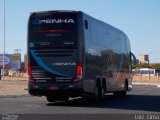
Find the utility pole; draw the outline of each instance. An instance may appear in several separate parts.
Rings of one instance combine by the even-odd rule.
[[[4,17],[4,27],[3,25],[4,29],[4,35],[3,48],[3,69],[2,73],[3,77],[3,82],[4,80],[4,75],[5,63],[5,0],[3,1],[4,3],[4,15],[3,13]]]

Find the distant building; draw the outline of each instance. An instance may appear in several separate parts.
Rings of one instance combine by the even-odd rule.
[[[143,54],[145,55],[140,55],[139,60],[140,65],[142,63],[149,63],[149,55],[147,55]]]

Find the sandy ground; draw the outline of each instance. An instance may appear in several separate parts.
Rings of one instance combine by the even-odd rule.
[[[5,77],[4,80],[2,80],[4,79],[0,80],[0,95],[17,95],[28,94],[27,87],[27,82],[26,77]]]
[[[28,94],[27,88],[28,88],[27,84],[27,80],[25,76],[23,77],[5,77],[4,80],[0,80],[0,96],[9,95],[17,95]],[[160,80],[133,80],[133,83],[139,84],[140,82],[140,84],[147,83],[147,85],[149,84],[160,85]]]

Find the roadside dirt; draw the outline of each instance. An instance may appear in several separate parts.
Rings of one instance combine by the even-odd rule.
[[[5,76],[4,80],[0,80],[0,96],[3,95],[1,96],[6,95],[17,95],[28,94],[27,87],[28,89],[26,76],[20,77],[7,77]],[[160,80],[134,80],[131,82],[136,83],[140,83],[155,84],[160,85]]]
[[[27,87],[27,82],[26,77],[7,77],[5,76],[4,80],[2,80],[4,79],[0,80],[0,95],[15,95],[28,94]]]
[[[133,84],[142,85],[147,85],[160,86],[160,78],[159,80],[160,76],[141,76],[133,75],[132,78],[132,82]]]

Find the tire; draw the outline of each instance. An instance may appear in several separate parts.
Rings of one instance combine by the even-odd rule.
[[[93,97],[93,101],[96,102],[99,100],[99,94],[100,96],[99,91],[99,89],[97,85],[96,84]]]
[[[117,96],[126,96],[127,94],[127,92],[125,91],[117,91],[119,92],[114,92],[114,95]]]
[[[69,97],[58,97],[57,100],[59,101],[63,101],[68,102],[69,101]]]
[[[102,87],[101,85],[99,92],[100,90],[99,99],[100,100],[104,100],[105,94],[105,88],[103,84]]]
[[[128,87],[128,81],[126,79],[125,84],[124,90],[121,94],[122,96],[126,96],[127,95]]]
[[[127,91],[123,91],[119,93],[121,97],[122,96],[126,96],[127,95]]]
[[[125,86],[123,91],[120,91],[114,92],[114,95],[126,96],[127,94],[128,88],[128,84],[129,83],[125,82]]]
[[[127,95],[128,87],[128,82],[126,80],[124,90],[122,93],[122,96],[126,96]]]
[[[46,97],[48,102],[55,102],[56,101],[55,97],[51,95],[47,95]]]

